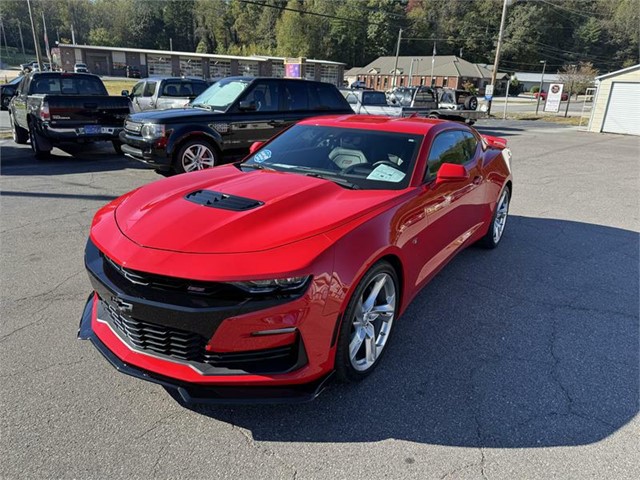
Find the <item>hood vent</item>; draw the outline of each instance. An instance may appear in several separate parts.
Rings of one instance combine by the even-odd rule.
[[[207,190],[197,190],[186,195],[184,198],[189,201],[197,204],[209,207],[235,211],[246,211],[257,207],[263,205],[263,202],[247,198],[224,194],[224,193]]]

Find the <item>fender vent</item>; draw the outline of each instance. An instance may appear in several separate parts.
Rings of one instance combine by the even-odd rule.
[[[257,207],[263,205],[263,202],[247,198],[224,194],[224,193],[207,190],[197,190],[186,195],[184,198],[189,201],[197,204],[209,207],[235,211],[243,211],[252,209]]]

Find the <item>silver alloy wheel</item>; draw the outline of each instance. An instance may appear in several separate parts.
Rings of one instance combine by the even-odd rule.
[[[493,225],[493,241],[497,244],[500,240],[504,230],[506,224],[508,213],[509,201],[509,197],[508,192],[505,188],[499,200],[495,217]]]
[[[349,356],[351,364],[355,370],[363,372],[372,367],[386,345],[395,315],[396,305],[396,291],[393,279],[388,273],[380,273],[374,277],[365,288],[361,297],[358,301],[353,319],[350,333]]]
[[[188,172],[196,170],[200,170],[213,167],[216,160],[215,155],[209,146],[202,144],[192,144],[183,153],[181,160],[182,166],[185,172]]]

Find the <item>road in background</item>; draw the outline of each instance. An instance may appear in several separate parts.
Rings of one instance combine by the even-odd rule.
[[[640,434],[638,415],[638,255],[638,138],[580,132],[573,128],[538,122],[480,121],[480,131],[506,138],[513,151],[514,190],[510,216],[501,245],[494,251],[471,248],[462,253],[423,290],[397,322],[382,364],[366,381],[356,385],[334,385],[313,403],[298,405],[183,408],[159,386],[125,376],[113,369],[89,343],[75,340],[78,323],[90,286],[83,264],[83,251],[93,213],[111,199],[161,177],[130,160],[114,156],[110,146],[76,149],[73,157],[55,148],[51,161],[34,161],[27,146],[0,142],[1,174],[0,280],[2,287],[0,323],[0,478],[72,478],[368,479],[523,478],[640,478],[637,450]]]

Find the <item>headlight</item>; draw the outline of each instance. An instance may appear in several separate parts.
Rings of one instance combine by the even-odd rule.
[[[165,130],[165,125],[161,124],[144,124],[141,129],[141,134],[143,138],[150,139],[159,138],[164,136]]]
[[[305,285],[310,277],[311,276],[301,276],[299,277],[292,277],[270,280],[257,280],[237,282],[231,282],[231,284],[250,293],[272,293],[278,291],[288,292],[299,289]]]

